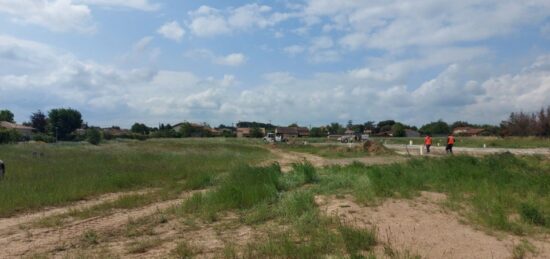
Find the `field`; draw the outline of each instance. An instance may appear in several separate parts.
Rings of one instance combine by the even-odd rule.
[[[411,158],[400,156],[387,149],[350,150],[331,145],[267,145],[258,141],[230,139],[191,139],[187,140],[112,141],[96,147],[85,144],[40,145],[32,144],[0,146],[0,158],[7,163],[7,177],[0,181],[0,234],[0,257],[61,258],[323,258],[549,258],[550,249],[550,158],[542,156],[517,156],[507,153],[473,157],[460,155]],[[528,147],[532,140],[527,139],[517,147]]]

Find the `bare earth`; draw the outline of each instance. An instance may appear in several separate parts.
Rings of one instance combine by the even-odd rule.
[[[90,230],[101,231],[117,228],[125,224],[129,218],[138,218],[147,216],[159,211],[181,203],[193,193],[185,193],[178,199],[165,201],[140,208],[132,210],[123,211],[106,216],[87,219],[70,223],[58,228],[30,229],[26,230],[17,228],[31,219],[38,217],[34,215],[28,215],[7,219],[0,233],[0,258],[18,257],[39,252],[50,252],[58,247],[70,242],[81,237],[85,232]],[[105,201],[96,200],[90,204],[98,204]],[[57,209],[60,211],[69,211],[67,207],[66,209]],[[12,224],[15,222],[20,222],[20,224]],[[50,215],[54,215],[54,213],[46,213]]]
[[[311,154],[298,152],[286,151],[271,147],[273,148],[269,148],[270,152],[274,155],[275,159],[270,160],[261,164],[267,164],[275,162],[279,163],[283,172],[290,172],[293,164],[308,161],[316,167],[322,167],[334,165],[348,165],[358,161],[366,165],[387,164],[405,162],[408,158],[401,156],[368,156],[356,158],[344,158],[330,159]]]
[[[85,257],[102,258],[114,255],[126,258],[163,258],[170,257],[174,249],[182,242],[190,245],[193,254],[201,258],[218,258],[227,248],[229,243],[238,251],[251,241],[261,239],[267,227],[279,228],[283,226],[271,226],[251,227],[243,224],[236,215],[228,213],[214,223],[202,222],[198,220],[184,217],[170,217],[162,219],[165,210],[170,210],[190,197],[195,192],[184,192],[176,199],[164,201],[134,209],[122,210],[96,217],[83,220],[75,219],[58,227],[44,228],[30,228],[29,225],[42,218],[65,213],[75,209],[87,208],[106,202],[111,202],[125,195],[132,194],[142,194],[152,191],[151,189],[137,192],[110,194],[64,207],[48,209],[35,213],[21,215],[0,220],[0,258],[17,258],[43,254],[57,258],[80,258]],[[424,192],[421,197],[413,200],[402,200],[390,199],[377,207],[365,207],[358,204],[349,196],[340,199],[335,197],[317,196],[316,201],[322,211],[329,215],[338,216],[344,221],[359,227],[377,227],[381,241],[400,251],[408,251],[426,258],[512,258],[512,249],[521,242],[522,238],[502,233],[490,235],[467,224],[457,214],[444,209],[438,204],[447,198],[442,194]],[[406,157],[398,156],[371,157],[342,159],[328,159],[309,154],[283,151],[275,148],[270,149],[275,158],[268,162],[279,162],[286,173],[292,169],[292,164],[306,160],[318,167],[333,165],[344,165],[357,161],[367,164],[386,164],[406,161]],[[536,253],[527,255],[531,258],[550,258],[550,237],[545,237],[525,238],[536,247]],[[99,243],[92,245],[86,245],[82,235],[91,231],[98,234]],[[130,235],[127,230],[133,221],[153,218],[138,224],[136,235]],[[384,257],[383,246],[377,247],[377,255]],[[131,247],[149,246],[142,251]]]
[[[424,192],[421,197],[414,200],[400,200],[392,199],[388,200],[378,207],[366,207],[358,205],[350,196],[340,199],[333,197],[317,196],[316,202],[326,214],[338,217],[344,221],[359,227],[367,228],[374,227],[378,229],[378,235],[382,242],[389,244],[400,251],[408,251],[426,258],[512,258],[512,249],[521,242],[520,238],[503,233],[499,233],[498,238],[461,222],[460,217],[455,214],[442,209],[438,203],[447,198],[443,194]],[[537,251],[535,255],[529,255],[529,258],[550,258],[550,238],[546,237],[538,240],[527,238],[529,242],[535,246]],[[383,250],[379,248],[378,254],[383,255]]]

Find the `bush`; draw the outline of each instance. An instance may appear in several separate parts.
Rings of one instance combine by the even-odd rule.
[[[526,203],[522,203],[520,208],[520,212],[523,219],[527,222],[535,225],[544,226],[546,223],[543,213],[540,212],[538,208],[530,204]]]
[[[18,142],[21,138],[21,136],[16,130],[12,130],[8,129],[0,128],[0,144],[14,143]]]
[[[307,162],[296,164],[294,164],[293,167],[295,173],[303,174],[304,178],[304,183],[314,183],[318,182],[319,178],[316,171],[315,167],[309,162],[305,161]]]
[[[101,141],[101,134],[99,130],[98,129],[90,128],[92,129],[88,129],[86,134],[88,142],[93,145],[98,145]]]
[[[55,138],[49,135],[45,134],[35,134],[32,139],[32,140],[40,142],[50,143],[54,143],[55,142]]]

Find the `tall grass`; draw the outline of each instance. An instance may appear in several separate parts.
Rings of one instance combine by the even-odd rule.
[[[449,205],[465,213],[472,221],[493,229],[508,231],[521,234],[529,230],[531,226],[537,225],[546,228],[550,228],[550,169],[546,166],[547,160],[540,157],[521,158],[508,154],[502,154],[478,158],[463,156],[457,156],[440,159],[416,159],[404,164],[396,164],[384,166],[375,166],[367,167],[358,163],[345,167],[333,167],[322,173],[320,191],[326,193],[338,193],[347,192],[352,193],[367,204],[375,202],[381,198],[390,197],[402,197],[409,198],[414,197],[422,190],[446,193],[449,197]],[[513,215],[520,215],[523,220],[515,220]]]
[[[116,192],[148,187],[163,187],[179,182],[188,183],[182,188],[197,189],[211,184],[214,177],[242,164],[262,160],[267,154],[266,150],[245,143],[217,140],[204,141],[194,140],[152,140],[141,142],[134,141],[112,142],[97,147],[86,144],[25,144],[0,146],[0,158],[6,163],[7,171],[6,177],[0,183],[0,217],[12,215],[17,212],[65,203],[108,192]]]

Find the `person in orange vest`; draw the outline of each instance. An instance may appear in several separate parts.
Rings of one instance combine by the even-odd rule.
[[[447,153],[451,153],[451,154],[453,153],[452,149],[455,143],[455,139],[453,135],[452,134],[451,132],[448,136],[447,141],[446,151]]]
[[[430,153],[430,148],[432,144],[432,139],[430,135],[428,134],[427,134],[424,140],[424,143],[426,147],[427,153]]]

